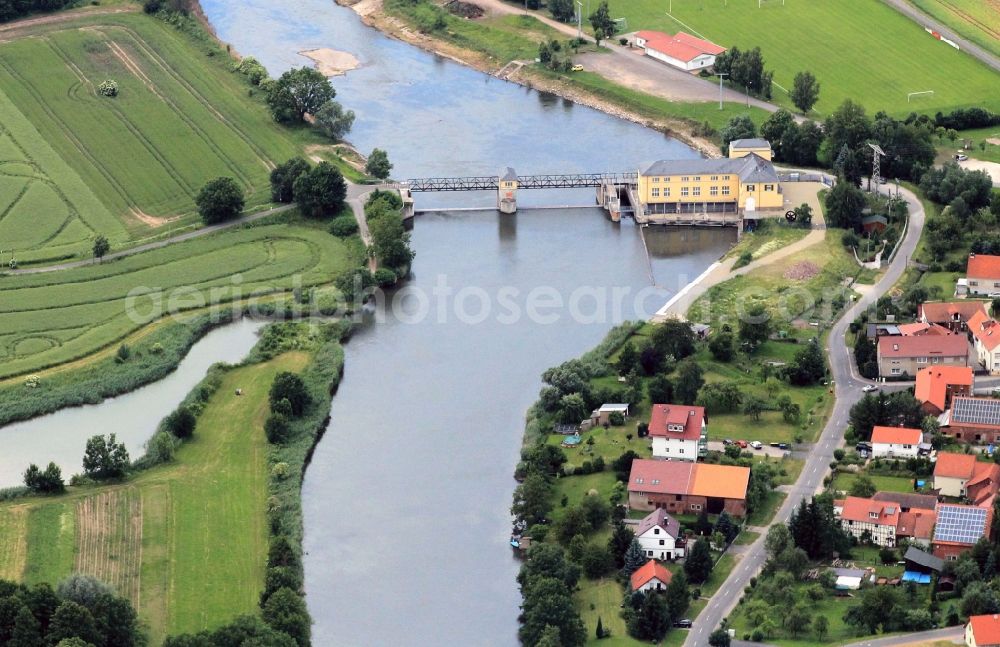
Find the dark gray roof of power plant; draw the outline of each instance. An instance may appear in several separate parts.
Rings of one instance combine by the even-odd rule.
[[[751,138],[747,139],[739,139],[731,141],[729,144],[730,149],[737,148],[735,149],[750,148],[770,148],[771,146],[768,140],[760,138]]]
[[[731,158],[678,160],[662,160],[652,163],[641,174],[645,176],[667,176],[717,174],[727,174],[738,175],[743,182],[778,182],[778,177],[772,163],[752,153],[744,157],[731,159]]]

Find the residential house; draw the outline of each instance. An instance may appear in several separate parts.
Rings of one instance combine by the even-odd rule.
[[[710,68],[714,65],[717,54],[723,53],[727,49],[709,41],[701,39],[681,31],[673,35],[655,31],[642,30],[636,33],[635,44],[644,50],[646,55],[678,69],[690,72]]]
[[[896,531],[899,521],[900,509],[896,504],[876,501],[866,498],[847,496],[840,505],[835,505],[835,511],[839,510],[842,528],[848,533],[860,540],[866,537],[879,546],[894,547],[896,543]]]
[[[967,396],[972,393],[974,381],[974,375],[971,367],[946,366],[930,366],[917,371],[914,396],[919,403],[924,414],[928,415],[939,416],[950,407],[955,396]]]
[[[983,537],[990,538],[991,507],[939,503],[936,510],[937,516],[932,543],[932,551],[935,556],[947,561],[957,560],[960,555],[968,551]]]
[[[591,417],[591,422],[595,425],[605,425],[610,424],[610,418],[613,413],[617,413],[621,414],[623,418],[629,416],[629,405],[625,403],[605,403],[599,408],[593,411]]]
[[[971,616],[965,628],[965,643],[967,647],[1000,647],[1000,615],[996,614]]]
[[[906,336],[935,335],[944,335],[951,334],[952,330],[938,324],[934,324],[923,322],[914,322],[912,323],[898,324],[899,335]]]
[[[926,494],[921,494],[914,492],[894,492],[878,491],[872,498],[877,501],[888,502],[893,502],[899,505],[902,512],[908,512],[912,510],[932,510],[936,507],[937,501],[937,496]]]
[[[664,591],[669,584],[672,578],[672,574],[666,567],[652,559],[634,572],[630,579],[632,592],[643,591]]]
[[[995,375],[1000,374],[1000,324],[983,312],[978,312],[968,321],[968,331],[972,338],[978,364],[990,374]]]
[[[772,146],[768,140],[760,138],[752,138],[748,139],[739,139],[730,141],[728,147],[728,158],[739,158],[744,157],[752,153],[757,155],[766,160],[771,161],[773,158]]]
[[[936,511],[933,507],[929,509],[914,509],[904,512],[900,512],[896,530],[896,542],[906,539],[911,545],[917,545],[930,548],[931,546],[936,519]]]
[[[967,396],[955,396],[952,401],[951,408],[939,417],[941,432],[960,440],[967,442],[986,443],[995,443],[1000,442],[1000,400]]]
[[[684,543],[680,536],[680,527],[678,521],[667,513],[663,508],[657,508],[644,518],[635,529],[635,536],[646,557],[662,560],[673,560],[684,556]]]
[[[946,327],[955,332],[965,332],[968,321],[978,312],[986,313],[985,305],[981,301],[965,300],[952,302],[932,302],[924,303],[918,306],[918,320],[922,322],[938,324]]]
[[[630,508],[637,510],[651,510],[661,508],[672,514],[699,514],[703,509],[712,514],[720,513],[724,510],[733,516],[742,517],[746,515],[746,493],[749,481],[750,471],[747,467],[645,459],[635,459],[632,464],[628,487]]]
[[[689,213],[727,213],[752,212],[759,210],[784,208],[784,200],[778,177],[772,162],[754,153],[739,158],[667,160],[658,161],[638,171],[637,199],[641,203],[642,213],[647,215]]]
[[[896,378],[915,375],[922,368],[933,365],[968,366],[968,341],[964,335],[951,334],[949,335],[932,335],[889,337],[879,337],[877,344],[877,357],[880,376]]]
[[[933,476],[935,489],[937,489],[940,495],[958,498],[966,496],[966,485],[973,477],[976,467],[976,456],[969,454],[963,454],[947,452],[939,452],[935,464]]]
[[[695,461],[707,452],[707,422],[704,407],[668,404],[653,404],[649,426],[649,435],[652,440],[652,450],[654,458],[664,458],[678,460]]]
[[[1000,256],[973,253],[969,255],[966,274],[966,284],[969,296],[987,296],[1000,293]]]
[[[918,447],[922,440],[922,431],[918,429],[898,427],[875,426],[871,435],[872,456],[876,458],[905,458],[918,457]]]

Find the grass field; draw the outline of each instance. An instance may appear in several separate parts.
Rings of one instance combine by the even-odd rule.
[[[998,110],[1000,102],[996,89],[1000,76],[974,59],[932,38],[917,24],[882,3],[869,0],[838,0],[832,3],[807,0],[788,0],[783,4],[772,1],[759,10],[757,0],[672,0],[672,19],[662,0],[611,0],[611,16],[627,18],[630,30],[652,29],[673,33],[679,30],[695,32],[726,47],[738,46],[741,50],[760,46],[768,68],[774,70],[774,100],[790,107],[789,98],[778,86],[791,90],[794,74],[807,69],[815,74],[821,85],[820,100],[814,109],[822,116],[830,113],[847,97],[864,104],[872,114],[879,110],[902,116],[913,110],[932,113],[960,106],[978,105]],[[935,96],[907,102],[907,92],[934,90]]]
[[[241,296],[330,282],[338,274],[361,263],[356,248],[316,227],[292,225],[266,225],[227,231],[117,260],[61,272],[7,277],[0,285],[0,378],[37,370],[83,357],[113,343],[161,316],[161,312],[196,308],[213,301],[223,303]]]
[[[1000,56],[1000,7],[992,0],[908,0],[912,4],[952,29],[961,36]]]
[[[87,254],[96,234],[104,234],[116,246],[197,223],[193,197],[207,180],[219,176],[233,176],[245,189],[249,209],[270,202],[268,174],[273,165],[301,152],[301,143],[311,135],[278,127],[260,102],[248,97],[248,87],[241,77],[227,70],[228,56],[214,45],[199,43],[161,21],[141,14],[122,15],[82,17],[75,21],[36,28],[25,36],[0,43],[0,237],[7,251],[13,248],[21,265]],[[108,78],[120,85],[117,98],[100,97],[96,87]]]
[[[224,374],[221,385],[200,416],[195,437],[180,447],[173,463],[143,472],[125,484],[78,489],[58,499],[36,498],[0,504],[0,574],[32,582],[55,582],[73,572],[92,573],[136,601],[142,618],[149,625],[155,645],[168,633],[188,632],[221,625],[238,614],[255,613],[263,579],[267,546],[266,508],[267,490],[267,444],[262,430],[268,407],[266,394],[277,371],[300,371],[310,358],[306,352],[292,352],[265,363],[236,368]],[[244,397],[234,397],[235,388],[243,389]]]
[[[909,493],[914,492],[912,478],[906,477],[899,477],[879,475],[868,475],[875,484],[877,491]],[[842,472],[837,474],[833,484],[833,489],[849,493],[851,487],[858,477],[856,474],[844,473]]]

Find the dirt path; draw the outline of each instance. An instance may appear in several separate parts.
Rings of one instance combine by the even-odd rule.
[[[129,5],[124,7],[112,8],[96,8],[92,7],[76,10],[64,11],[54,14],[32,17],[0,24],[0,38],[6,40],[10,37],[18,36],[18,31],[40,25],[54,24],[72,21],[84,17],[99,15],[109,15],[127,13],[137,13],[141,8],[137,5]]]
[[[935,19],[924,13],[912,5],[906,0],[882,0],[887,4],[923,27],[931,29],[958,44],[962,51],[984,63],[995,70],[1000,71],[1000,58],[962,37]]]

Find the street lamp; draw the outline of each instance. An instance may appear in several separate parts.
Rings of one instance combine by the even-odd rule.
[[[729,73],[720,73],[716,72],[715,74],[719,77],[719,111],[723,110],[723,77],[729,75]]]

